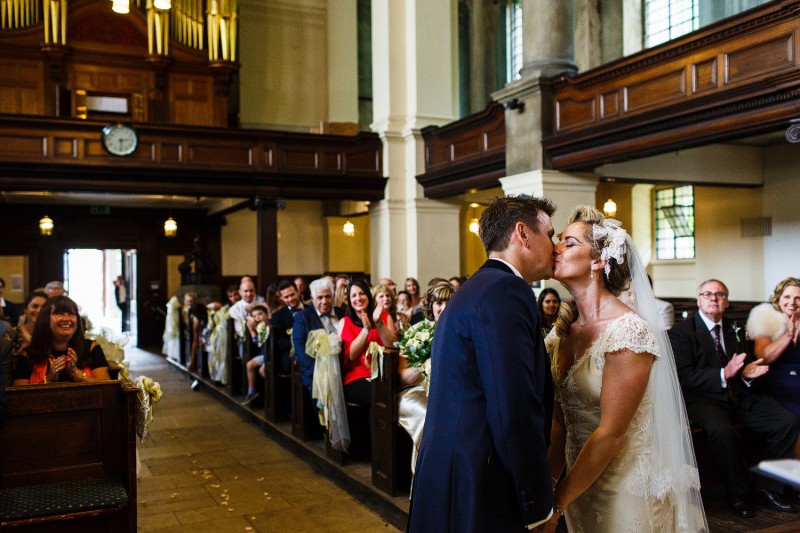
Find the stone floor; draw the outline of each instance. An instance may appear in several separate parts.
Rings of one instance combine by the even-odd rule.
[[[270,532],[311,532],[372,533],[398,531],[375,513],[271,439],[259,428],[247,422],[207,394],[190,390],[188,378],[160,357],[141,350],[127,350],[132,376],[148,375],[160,383],[165,396],[154,408],[155,417],[148,435],[138,448],[141,465],[138,486],[138,522],[140,532]]]
[[[370,533],[399,531],[374,511],[379,510],[395,524],[404,524],[408,506],[407,496],[389,497],[371,487],[369,463],[350,463],[340,468],[327,461],[321,442],[302,443],[291,437],[289,424],[265,425],[264,419],[213,387],[191,391],[189,375],[160,356],[139,349],[128,349],[125,356],[130,360],[132,377],[145,374],[160,382],[165,397],[155,406],[155,419],[144,442],[138,446],[141,465],[138,493],[138,530],[149,532],[293,532]],[[737,533],[742,532],[787,533],[800,531],[800,516],[771,511],[757,505],[757,517],[749,520],[737,518],[727,511],[723,494],[711,490],[703,495],[711,533]]]

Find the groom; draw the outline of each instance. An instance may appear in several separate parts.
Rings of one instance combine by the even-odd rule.
[[[456,292],[439,320],[434,337],[429,403],[412,492],[408,531],[413,533],[456,532],[524,531],[545,522],[552,514],[552,489],[547,458],[547,444],[552,411],[550,375],[535,298],[529,284],[553,274],[553,228],[550,218],[556,209],[548,199],[521,196],[494,198],[480,218],[480,237],[490,259]]]

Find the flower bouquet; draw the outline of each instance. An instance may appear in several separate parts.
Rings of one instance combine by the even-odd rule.
[[[265,343],[269,336],[270,329],[265,322],[259,322],[256,327],[257,337],[257,345],[260,347]]]
[[[151,378],[144,376],[139,376],[133,382],[138,388],[138,409],[136,419],[136,432],[141,441],[143,441],[148,431],[149,426],[153,419],[153,407],[161,398],[163,394],[160,388],[160,384]]]
[[[424,320],[403,330],[401,339],[393,344],[399,349],[401,355],[405,357],[409,365],[420,370],[427,379],[430,366],[424,364],[430,359],[433,334],[436,326],[436,322]]]

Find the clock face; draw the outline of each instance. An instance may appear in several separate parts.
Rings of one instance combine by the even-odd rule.
[[[103,130],[102,135],[103,145],[109,153],[119,156],[126,156],[132,154],[136,149],[138,145],[138,137],[136,131],[129,126],[120,123],[106,126]]]

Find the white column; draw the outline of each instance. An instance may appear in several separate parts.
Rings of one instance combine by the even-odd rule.
[[[357,0],[328,0],[327,13],[327,19],[328,81],[329,85],[328,102],[328,122],[350,122],[359,123],[358,96],[358,55]]]
[[[424,145],[420,132],[425,126],[446,124],[457,117],[457,16],[455,0],[372,0],[373,99],[373,130],[380,134],[383,144],[383,167],[389,179],[386,190],[386,200],[370,205],[371,227],[371,274],[373,278],[388,276],[397,281],[409,276],[417,277],[423,284],[431,277],[459,271],[459,244],[431,234],[458,235],[458,211],[447,204],[424,199],[422,190],[415,177],[424,172]]]

